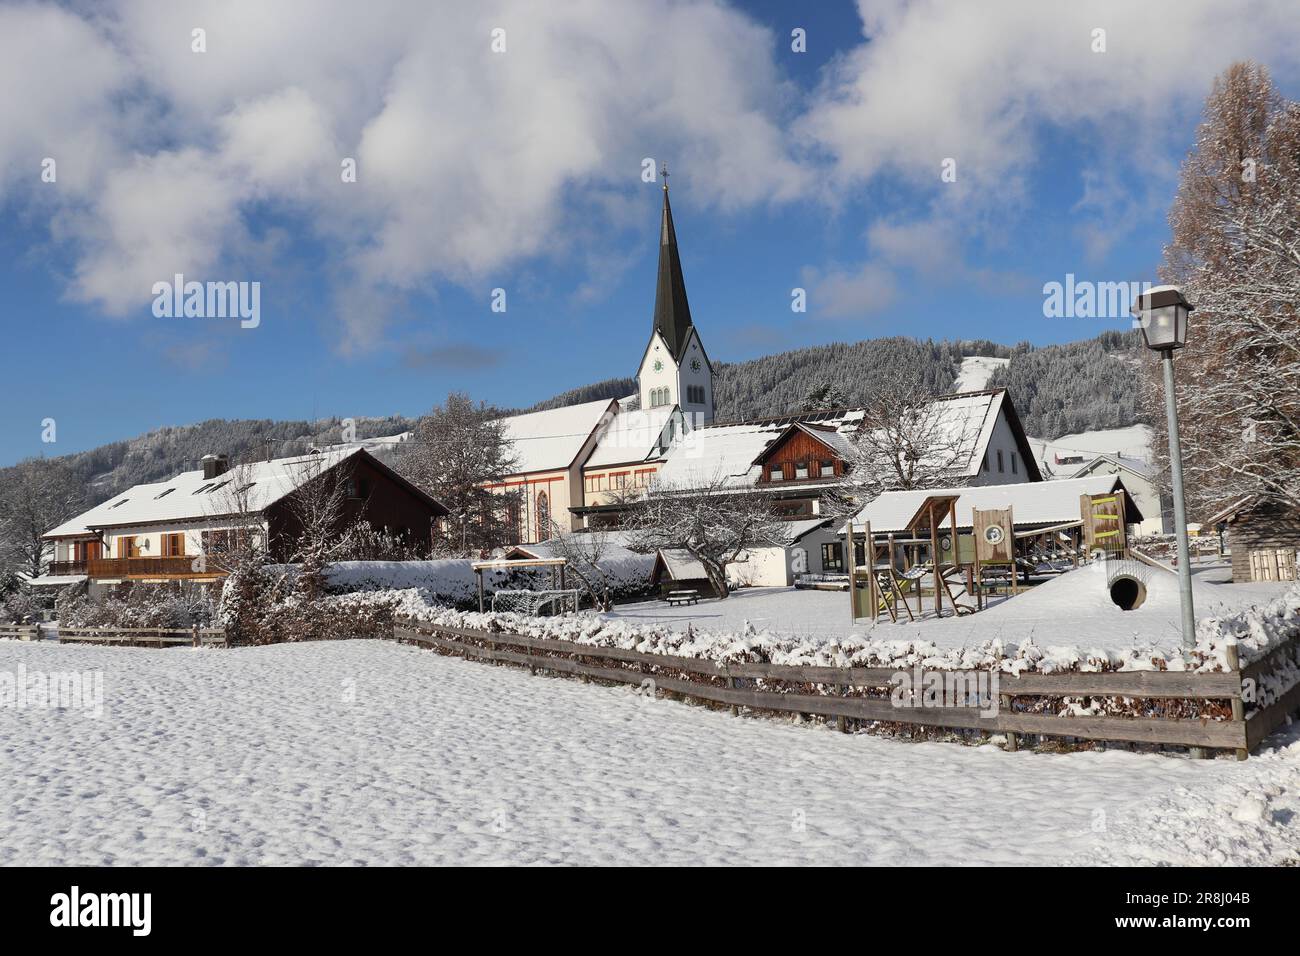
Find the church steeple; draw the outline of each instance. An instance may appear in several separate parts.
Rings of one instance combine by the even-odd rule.
[[[668,193],[667,164],[663,168],[663,199],[657,281],[652,330],[637,375],[641,406],[644,410],[676,406],[693,426],[712,421],[714,413],[712,367],[690,313]]]
[[[689,339],[692,324],[669,199],[667,163],[662,168],[663,186],[663,202],[657,282],[652,332],[657,331],[663,338],[674,359],[679,361]]]

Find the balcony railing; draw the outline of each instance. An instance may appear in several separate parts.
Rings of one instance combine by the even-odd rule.
[[[84,560],[74,561],[54,561],[50,562],[46,574],[50,576],[77,575],[87,574],[87,562]]]
[[[226,573],[217,556],[205,556],[201,562],[198,554],[169,557],[146,557],[90,559],[87,563],[86,573],[92,578],[142,578],[167,577],[171,578],[220,576]]]

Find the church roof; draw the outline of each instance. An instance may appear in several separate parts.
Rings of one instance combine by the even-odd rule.
[[[652,330],[661,334],[674,360],[680,362],[689,340],[693,326],[684,281],[669,199],[666,178],[663,188],[663,205],[658,270]]]

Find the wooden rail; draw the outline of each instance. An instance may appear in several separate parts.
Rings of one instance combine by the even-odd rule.
[[[1281,700],[1246,717],[1242,697],[1242,671],[1199,673],[1159,671],[999,674],[1000,709],[987,717],[974,707],[896,707],[887,696],[854,694],[852,689],[882,691],[891,687],[898,669],[795,666],[747,662],[723,663],[706,659],[653,654],[626,649],[427,624],[403,620],[395,626],[395,638],[479,660],[502,662],[611,682],[637,684],[650,680],[657,689],[737,708],[816,715],[848,719],[1004,733],[1013,749],[1019,734],[1232,750],[1241,759],[1300,706],[1300,686],[1291,689]],[[1222,718],[1133,717],[1121,715],[1073,716],[1029,712],[1015,707],[1067,696],[1094,696],[1171,701],[1225,701],[1233,716]],[[947,672],[965,679],[983,672],[967,670]],[[1274,654],[1297,653],[1295,640]],[[1252,664],[1256,674],[1270,665],[1263,661]]]
[[[0,639],[9,639],[25,641],[33,641],[40,640],[39,625],[0,624]]]
[[[225,630],[218,628],[205,628],[193,627],[186,629],[148,628],[119,628],[109,627],[73,628],[59,627],[59,643],[92,643],[116,645],[161,647],[172,646],[226,646]]]

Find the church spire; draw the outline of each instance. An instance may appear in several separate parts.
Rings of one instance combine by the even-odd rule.
[[[668,194],[668,169],[665,161],[661,173],[663,180],[663,205],[657,282],[653,321],[653,330],[661,335],[674,359],[679,361],[688,341],[692,322],[686,292]]]

